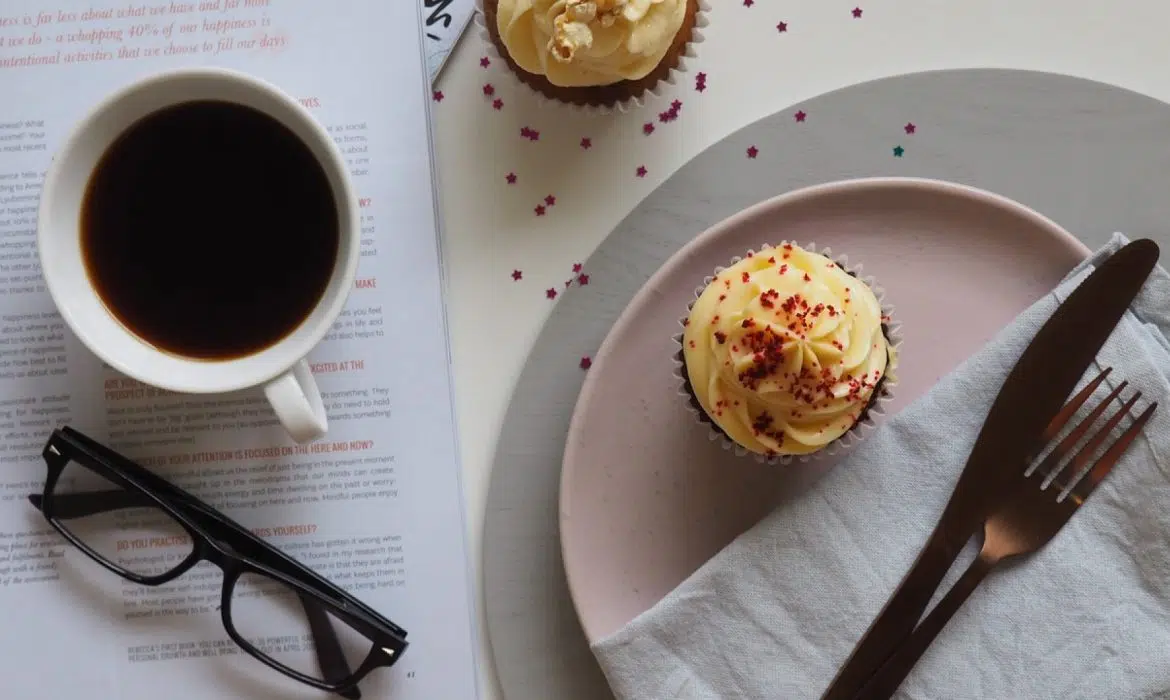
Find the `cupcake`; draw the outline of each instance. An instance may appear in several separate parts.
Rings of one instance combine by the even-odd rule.
[[[480,0],[485,27],[494,46],[520,80],[548,98],[582,106],[610,107],[640,97],[676,70],[691,41],[696,39],[702,0]]]
[[[896,344],[878,293],[852,270],[822,254],[790,244],[749,254],[717,272],[698,293],[683,324],[680,374],[695,413],[727,447],[777,463],[832,450],[868,421],[878,401],[888,396],[897,362]]]

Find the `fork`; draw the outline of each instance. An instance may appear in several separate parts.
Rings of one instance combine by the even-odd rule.
[[[1094,463],[1093,458],[1142,395],[1137,390],[1076,453],[1069,461],[1065,461],[1109,406],[1120,397],[1128,382],[1122,381],[1033,468],[1028,468],[1087,401],[1110,373],[1107,367],[1070,400],[1052,420],[1044,432],[1040,446],[1021,471],[1019,481],[1010,487],[1009,496],[984,521],[984,538],[979,554],[935,608],[921,621],[908,638],[878,670],[855,696],[853,700],[884,700],[891,697],[929,646],[971,594],[993,569],[1006,559],[1036,552],[1054,537],[1109,473],[1155,411],[1158,403],[1151,403]]]

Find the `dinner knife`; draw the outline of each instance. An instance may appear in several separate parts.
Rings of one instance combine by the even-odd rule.
[[[991,407],[949,501],[915,562],[822,696],[820,700],[851,700],[874,672],[912,632],[942,580],[965,544],[972,538],[1012,476],[1024,467],[1052,416],[1058,412],[1143,285],[1160,256],[1156,242],[1140,238],[1122,247],[1094,270],[1067,298],[1042,326],[1010,372]]]

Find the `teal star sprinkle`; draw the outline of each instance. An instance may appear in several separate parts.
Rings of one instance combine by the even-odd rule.
[[[894,157],[898,157],[899,158],[903,157],[904,153],[904,148],[899,145],[893,148],[893,153]]]

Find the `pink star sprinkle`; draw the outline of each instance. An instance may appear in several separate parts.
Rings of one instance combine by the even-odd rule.
[[[799,111],[794,114],[795,121],[801,123],[805,122],[807,115],[804,111]]]
[[[671,102],[671,110],[676,113],[680,110],[683,104],[680,100],[676,99]]]
[[[590,277],[586,274],[580,274],[577,279],[579,285],[584,286],[589,284]]]
[[[444,98],[443,92],[439,90],[435,90],[433,93],[433,98],[435,102],[441,102]]]
[[[856,6],[852,11],[853,18],[861,18],[863,13],[862,9]]]
[[[648,172],[647,168],[643,165],[640,165],[636,170],[636,177],[642,178],[646,176]]]
[[[520,281],[522,278],[522,271],[517,269],[512,272],[511,276],[514,281]]]
[[[556,198],[553,194],[545,196],[544,201],[547,206],[554,206],[556,203]]]
[[[501,110],[504,104],[501,98],[497,98],[493,100],[492,105],[495,110]]]
[[[645,135],[649,135],[653,133],[655,129],[653,122],[646,122],[643,126],[643,132]]]
[[[479,63],[481,67],[486,68],[490,66],[491,62],[490,57],[485,56],[480,59]]]
[[[904,126],[904,130],[906,134],[914,134],[916,131],[916,125],[910,122],[909,122]]]
[[[755,159],[758,154],[758,150],[756,146],[752,145],[746,150],[746,154],[749,159]]]
[[[751,8],[754,4],[754,0],[743,0],[743,6]]]
[[[591,357],[585,356],[581,358],[579,365],[582,370],[588,370],[592,366],[592,362]]]
[[[516,184],[517,180],[516,173],[511,172],[506,175],[506,180],[509,185]]]
[[[785,22],[779,22],[776,26],[778,33],[784,33],[788,31],[788,24]]]
[[[555,299],[558,293],[555,288],[550,287],[545,291],[546,299]]]
[[[587,137],[583,137],[580,142],[580,148],[587,150],[592,147],[592,143],[591,138]]]
[[[675,118],[675,114],[668,110],[669,111],[660,112],[658,116],[660,122],[665,123],[670,121]]]
[[[485,96],[490,96],[494,95],[495,91],[494,87],[491,83],[487,83],[483,86],[482,91]]]
[[[704,72],[698,72],[695,77],[695,90],[699,92],[703,92],[706,88],[706,84],[707,74]]]
[[[573,264],[572,269],[573,273],[580,273],[583,268],[583,267],[582,263],[577,263]]]
[[[546,207],[541,204],[535,207],[534,210],[536,216],[545,216],[546,212]]]

